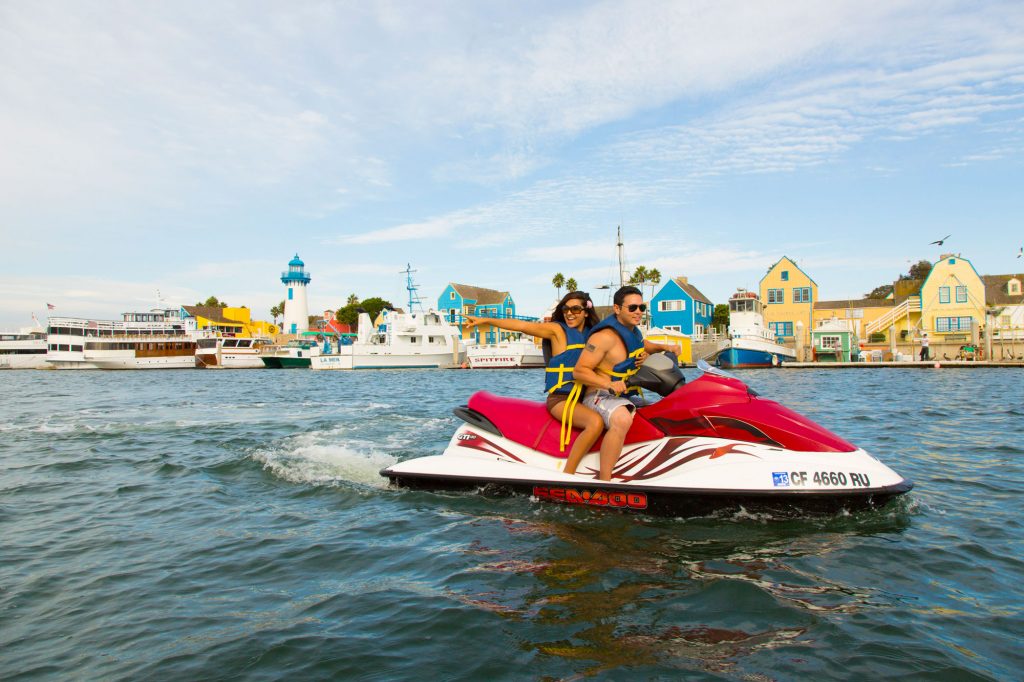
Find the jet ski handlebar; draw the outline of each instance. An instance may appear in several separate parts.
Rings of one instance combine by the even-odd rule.
[[[628,387],[639,387],[643,389],[652,391],[663,397],[667,396],[679,388],[685,383],[685,379],[678,365],[678,358],[676,354],[668,351],[664,351],[649,355],[636,373],[626,379],[625,382]]]

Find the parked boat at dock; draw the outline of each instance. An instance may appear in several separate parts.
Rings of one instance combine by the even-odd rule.
[[[532,337],[525,337],[518,339],[505,341],[493,344],[471,344],[466,347],[466,361],[470,369],[501,368],[526,368],[545,367],[545,362],[542,349],[533,341]]]
[[[322,334],[305,332],[302,338],[290,340],[284,345],[262,347],[258,356],[264,367],[272,369],[302,369],[311,367],[311,360],[321,354],[320,338]]]
[[[55,369],[166,369],[191,368],[195,366],[196,330],[182,318],[180,309],[160,309],[139,313],[124,313],[121,321],[58,317],[48,319],[46,362]]]
[[[328,350],[311,358],[311,369],[319,370],[423,368],[440,369],[458,367],[465,360],[466,350],[459,337],[459,330],[436,312],[407,313],[391,311],[385,313],[382,324],[376,328],[365,311],[358,316],[358,333],[353,337],[342,337]]]
[[[195,368],[223,368],[227,369],[256,368],[263,368],[265,364],[260,353],[262,349],[271,345],[270,339],[247,337],[223,337],[218,336],[198,339],[195,355]]]
[[[780,366],[784,361],[795,359],[795,351],[777,342],[773,333],[765,324],[763,312],[763,305],[757,293],[740,288],[729,298],[730,319],[729,338],[722,341],[708,359],[720,368],[750,368]]]
[[[29,369],[46,367],[47,339],[46,329],[38,326],[21,328],[18,332],[0,332],[0,369]]]

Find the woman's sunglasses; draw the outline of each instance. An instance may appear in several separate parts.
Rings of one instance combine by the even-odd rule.
[[[630,312],[635,312],[638,310],[641,312],[646,312],[647,308],[647,304],[630,304],[624,307]]]
[[[577,315],[581,314],[585,310],[584,306],[574,305],[572,306],[564,306],[562,311]]]

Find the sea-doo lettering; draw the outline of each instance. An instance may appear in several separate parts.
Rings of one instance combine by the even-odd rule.
[[[648,508],[647,497],[644,493],[630,493],[618,491],[589,490],[585,489],[541,487],[535,486],[533,490],[533,496],[540,499],[579,505],[604,506],[615,508],[627,508],[640,510]]]

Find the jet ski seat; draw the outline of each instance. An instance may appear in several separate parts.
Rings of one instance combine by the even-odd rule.
[[[566,458],[571,448],[571,444],[580,433],[580,429],[573,429],[570,444],[561,452],[559,446],[560,422],[549,414],[545,403],[495,395],[484,390],[472,395],[468,402],[468,409],[482,416],[500,431],[501,435],[521,445],[557,458]],[[664,437],[664,433],[638,414],[625,440],[626,444],[651,440]],[[590,450],[595,451],[600,448],[600,438]]]

